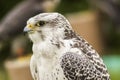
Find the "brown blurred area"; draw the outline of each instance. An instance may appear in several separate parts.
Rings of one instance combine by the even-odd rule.
[[[119,63],[120,59],[120,15],[119,17],[120,11],[120,1],[118,0],[0,0],[0,67],[0,80],[23,80],[23,78],[26,80],[32,80],[31,75],[29,69],[29,62],[32,52],[31,50],[32,44],[28,38],[27,35],[24,35],[23,30],[24,26],[26,25],[26,21],[31,17],[40,13],[45,12],[58,12],[62,14],[67,17],[73,27],[74,30],[91,44],[103,58],[103,59],[106,64],[111,75],[111,79],[114,80],[120,80],[120,77],[117,75],[120,74],[120,67]],[[16,76],[19,74],[21,76]]]

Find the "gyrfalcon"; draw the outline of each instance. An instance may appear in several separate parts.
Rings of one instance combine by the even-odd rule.
[[[24,29],[25,32],[27,32],[29,37],[33,43],[33,48],[32,46],[33,54],[31,58],[30,65],[30,67],[31,73],[34,80],[110,80],[108,72],[106,67],[102,60],[98,54],[88,42],[76,33],[75,32],[72,28],[68,20],[62,15],[58,13],[41,13],[31,18],[27,21],[27,25]]]

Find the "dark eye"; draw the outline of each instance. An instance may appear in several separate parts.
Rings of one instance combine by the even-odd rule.
[[[36,25],[41,27],[42,26],[43,26],[47,23],[44,21],[39,21]]]

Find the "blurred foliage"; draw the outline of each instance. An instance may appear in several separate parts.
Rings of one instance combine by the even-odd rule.
[[[108,39],[108,47],[112,49],[120,49],[120,34],[118,33],[117,32],[114,27],[111,27],[110,32],[111,33],[107,36],[109,36]]]
[[[0,43],[2,46],[0,49],[0,63],[4,62],[4,60],[9,59],[7,58],[12,59],[19,57],[19,56],[16,55],[18,54],[13,54],[11,50],[13,44],[12,43],[15,38],[11,39],[1,42]],[[32,51],[32,43],[26,36],[25,41],[26,39],[25,43],[26,41],[25,45],[27,45],[23,48],[25,48],[25,52],[23,56],[31,53]],[[23,35],[23,34],[22,33],[22,35]],[[28,47],[28,45],[29,45],[29,46]]]
[[[56,7],[55,11],[63,14],[76,12],[83,11],[89,9],[89,6],[87,0],[61,0],[60,4]]]
[[[21,1],[24,1],[22,0],[0,0],[0,19],[1,19],[11,10],[15,7],[15,5],[19,4]],[[8,39],[10,40],[0,41],[0,63],[1,63],[7,58],[8,58],[9,55],[10,57],[11,53],[10,54],[11,50],[11,43],[13,39]],[[31,47],[30,45],[29,47]],[[30,48],[29,50],[31,50]]]
[[[4,17],[6,15],[4,14],[8,14],[6,13],[11,10],[18,2],[23,1],[21,0],[0,0],[0,19]],[[2,44],[2,49],[0,49],[0,56],[3,56],[1,57],[0,58],[0,62],[2,62],[2,60],[3,60],[7,57],[5,56],[9,56],[9,53],[8,53],[10,50],[10,40],[2,42],[0,42],[1,46]]]
[[[17,4],[22,1],[24,0],[0,0],[0,19],[4,17],[5,14],[9,11]]]
[[[4,67],[2,66],[4,65],[0,65],[0,80],[10,80],[7,78],[9,78],[7,73]]]
[[[9,55],[10,57],[10,43],[11,45],[10,41],[12,40],[6,40],[8,41],[0,42],[1,47],[0,50],[0,65]]]
[[[113,23],[113,22],[108,16],[108,15],[101,13],[101,17],[100,15],[101,19],[102,24],[101,22],[102,26],[103,30],[102,28],[103,32],[104,33],[102,33],[105,40],[104,40],[106,44],[108,50],[115,51],[116,54],[119,54],[120,50],[120,27],[119,29],[120,26],[117,25]]]

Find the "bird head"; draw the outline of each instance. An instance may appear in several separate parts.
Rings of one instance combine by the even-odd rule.
[[[50,40],[57,38],[63,38],[65,37],[65,33],[66,31],[64,30],[72,30],[70,25],[68,21],[65,17],[58,13],[42,13],[40,14],[35,16],[31,18],[27,21],[27,24],[25,28],[24,27],[24,32],[27,32],[30,38],[33,42],[37,42],[46,40],[47,39],[52,39]]]

